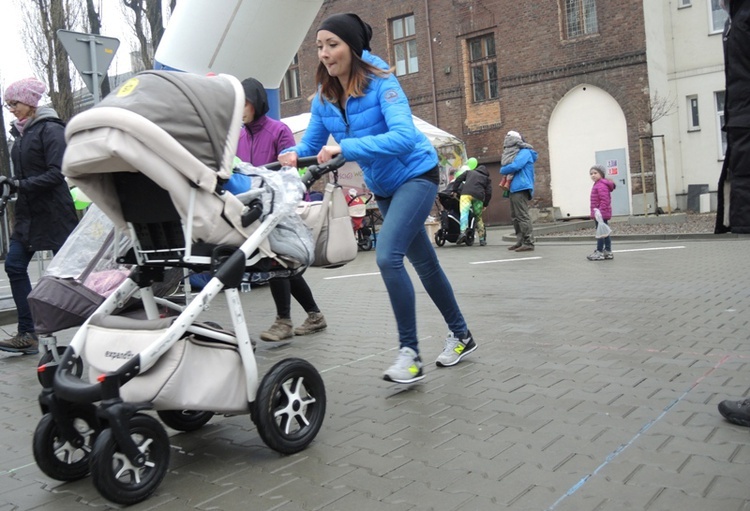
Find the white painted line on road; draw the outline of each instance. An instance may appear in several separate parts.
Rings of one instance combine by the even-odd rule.
[[[611,251],[614,253],[637,252],[642,251],[650,251],[665,250],[682,249],[687,248],[684,246],[675,246],[671,247],[657,247],[649,248],[631,249]]]
[[[330,280],[339,279],[350,278],[366,276],[380,275],[380,272],[371,272],[373,273],[368,273],[356,274],[346,275],[331,277],[326,277],[322,280]]]
[[[540,256],[536,256],[534,257],[530,257],[516,258],[496,260],[483,261],[471,262],[468,264],[486,264],[497,263],[508,262],[519,261],[538,260],[543,258]]]

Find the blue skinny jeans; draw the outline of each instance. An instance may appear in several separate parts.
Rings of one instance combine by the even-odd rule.
[[[384,219],[377,237],[376,260],[386,287],[397,324],[400,347],[409,347],[419,354],[416,319],[415,291],[410,277],[404,265],[404,255],[409,259],[428,294],[441,313],[451,332],[458,336],[469,330],[457,303],[452,287],[441,267],[435,251],[424,227],[425,221],[433,205],[437,192],[437,184],[421,178],[415,178],[401,185],[392,197],[376,201]]]
[[[5,262],[5,270],[9,280],[12,295],[16,306],[18,319],[18,333],[34,332],[35,328],[27,298],[32,288],[28,271],[29,265],[34,253],[26,250],[21,242],[11,239],[7,256]]]

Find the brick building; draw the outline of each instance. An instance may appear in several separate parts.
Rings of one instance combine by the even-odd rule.
[[[317,64],[315,33],[320,21],[333,13],[356,12],[373,27],[372,50],[394,66],[415,115],[465,140],[468,155],[487,165],[496,184],[504,134],[511,129],[520,131],[539,153],[534,204],[542,214],[576,217],[588,215],[589,166],[596,162],[607,163],[619,188],[625,192],[620,214],[642,211],[643,203],[637,204],[644,183],[648,192],[652,189],[651,148],[651,101],[643,0],[555,0],[544,2],[520,2],[504,0],[381,0],[377,2],[354,0],[327,0],[323,4],[282,85],[282,117],[309,111],[309,98],[314,92],[314,74]],[[485,216],[490,225],[509,223],[509,203],[497,194]],[[641,175],[641,161],[647,171]]]

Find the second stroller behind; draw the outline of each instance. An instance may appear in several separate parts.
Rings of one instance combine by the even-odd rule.
[[[459,192],[455,190],[449,185],[446,189],[438,193],[437,198],[439,212],[440,226],[434,237],[436,245],[441,246],[445,245],[446,241],[453,243],[457,242],[461,234],[460,221]],[[469,216],[468,228],[466,234],[465,242],[467,246],[473,246],[475,239],[475,217],[472,211]]]

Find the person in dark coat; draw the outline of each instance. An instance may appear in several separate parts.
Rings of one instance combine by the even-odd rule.
[[[34,329],[34,324],[27,298],[31,290],[28,267],[35,252],[51,250],[56,253],[79,222],[73,200],[61,170],[63,156],[66,146],[64,135],[65,126],[53,108],[37,106],[46,89],[45,84],[35,78],[28,78],[13,83],[6,89],[4,100],[6,108],[16,116],[11,132],[15,139],[11,152],[13,177],[0,176],[0,187],[18,195],[15,205],[15,223],[12,230],[5,266],[18,316],[18,331],[14,336],[0,342],[0,350],[13,353],[38,354],[38,342]]]
[[[724,129],[727,139],[727,149],[719,181],[717,209],[716,234],[729,232],[745,234],[750,233],[750,50],[750,0],[723,0],[723,5],[729,14],[723,36],[725,71],[725,92]]]
[[[728,145],[719,185],[716,233],[732,232],[745,234],[750,233],[750,50],[750,0],[723,0],[722,5],[729,15],[724,32],[725,79],[726,77],[724,128],[726,132]],[[719,403],[718,408],[721,415],[728,421],[738,425],[750,427],[750,397],[739,400],[725,400]]]
[[[480,165],[473,170],[469,170],[462,173],[455,179],[455,186],[460,188],[460,197],[459,201],[460,217],[460,227],[461,233],[456,241],[457,245],[466,241],[468,226],[469,214],[470,210],[473,211],[476,220],[477,232],[481,246],[486,246],[486,231],[482,216],[483,211],[489,204],[492,194],[492,189],[491,182],[486,166]]]

